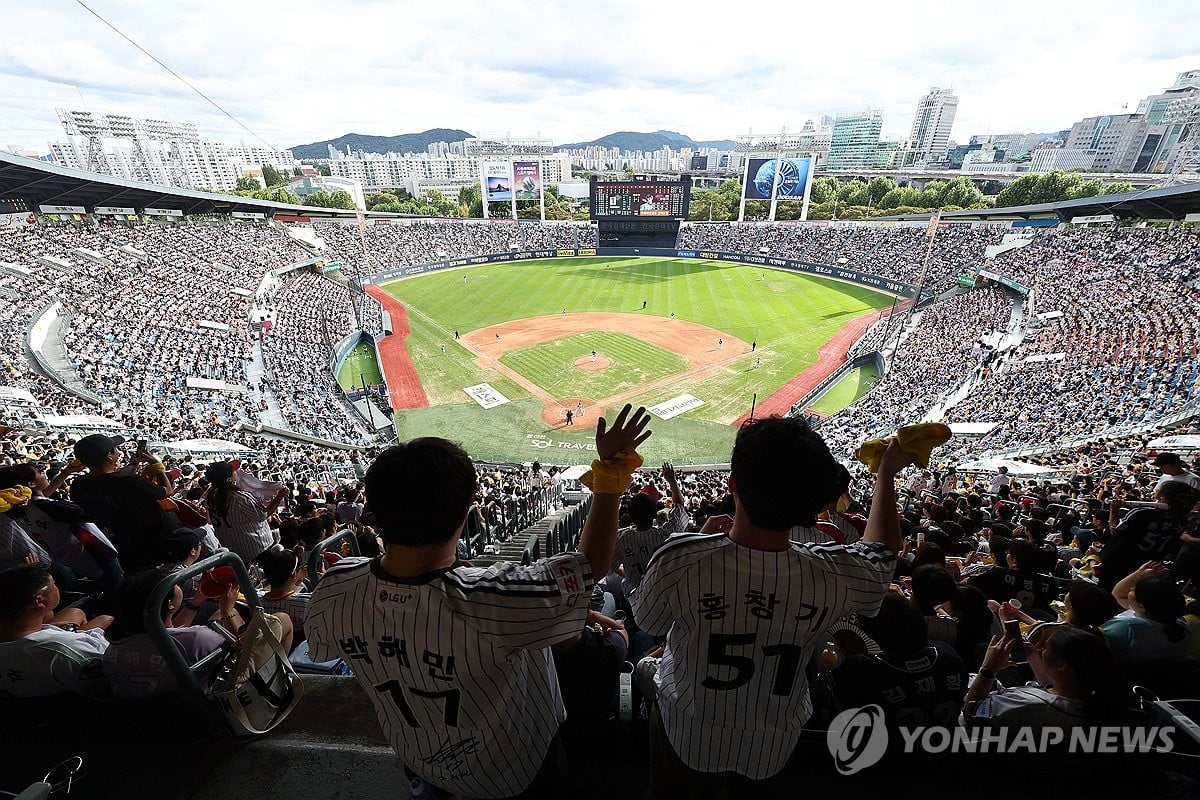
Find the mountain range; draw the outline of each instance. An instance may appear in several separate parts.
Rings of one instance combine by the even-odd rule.
[[[426,152],[428,145],[435,142],[457,142],[474,136],[463,130],[434,128],[423,132],[389,136],[385,136],[351,133],[332,139],[296,146],[289,148],[296,159],[321,159],[329,157],[328,146],[332,145],[336,149],[345,152],[347,145],[354,151],[383,154],[390,152],[402,153]]]
[[[672,131],[660,130],[650,133],[624,131],[609,134],[591,141],[558,145],[557,150],[576,149],[594,146],[611,148],[615,147],[622,151],[652,151],[667,146],[674,150],[685,148],[712,148],[724,150],[732,150],[736,143],[730,140],[696,141],[685,135]]]
[[[317,159],[328,158],[328,145],[345,153],[347,145],[354,151],[383,154],[388,152],[405,153],[425,153],[429,144],[436,142],[458,142],[474,135],[462,130],[437,128],[422,132],[389,136],[349,133],[337,138],[289,147],[296,159]],[[660,130],[650,133],[625,131],[612,133],[591,141],[558,145],[556,150],[573,149],[595,146],[610,148],[615,147],[622,151],[655,151],[667,146],[675,150],[685,148],[713,148],[730,151],[736,144],[731,140],[696,141],[685,135],[672,131]]]

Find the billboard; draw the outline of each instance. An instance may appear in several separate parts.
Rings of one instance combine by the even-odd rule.
[[[811,176],[811,157],[774,159],[770,158],[752,158],[748,160],[747,176],[744,189],[744,199],[753,200],[769,200],[774,199],[803,200],[807,183]]]
[[[516,200],[539,200],[541,196],[542,180],[540,161],[513,161],[512,166],[512,182],[513,194]]]
[[[513,197],[512,163],[506,162],[483,162],[482,167],[483,195],[485,202],[511,201]]]

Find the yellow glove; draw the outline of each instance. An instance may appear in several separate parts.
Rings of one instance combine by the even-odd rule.
[[[614,457],[604,460],[597,459],[592,462],[591,469],[580,477],[580,482],[597,494],[621,494],[630,486],[633,473],[643,465],[643,458],[635,452],[621,450]]]
[[[27,486],[19,485],[5,489],[0,489],[0,513],[6,512],[13,508],[27,504],[32,496],[32,489]]]
[[[949,427],[941,423],[919,423],[899,428],[895,438],[903,450],[914,454],[914,463],[923,468],[927,468],[932,450],[936,447],[945,444],[952,436]],[[888,446],[888,440],[872,439],[863,443],[856,452],[856,458],[873,472],[877,471],[882,457]]]

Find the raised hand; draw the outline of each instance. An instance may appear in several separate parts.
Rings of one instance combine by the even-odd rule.
[[[605,417],[598,419],[595,442],[598,456],[601,460],[612,458],[623,450],[633,452],[643,442],[650,437],[652,432],[646,429],[650,418],[644,407],[640,407],[630,415],[632,408],[631,404],[626,404],[619,413],[610,428]]]

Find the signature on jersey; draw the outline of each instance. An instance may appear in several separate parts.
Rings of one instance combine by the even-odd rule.
[[[463,757],[475,753],[479,747],[479,741],[474,737],[457,742],[447,741],[429,757],[422,759],[424,763],[437,767],[449,777],[458,778],[469,776],[471,772]]]

